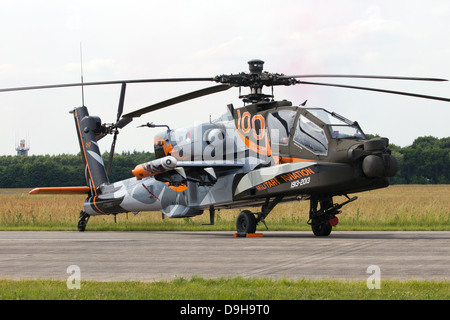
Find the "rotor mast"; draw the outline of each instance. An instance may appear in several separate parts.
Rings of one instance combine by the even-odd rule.
[[[238,97],[242,98],[245,103],[253,103],[270,99],[274,97],[273,95],[266,95],[262,93],[262,87],[264,86],[263,81],[263,69],[264,61],[256,59],[248,61],[250,74],[251,82],[249,86],[252,92],[248,95]],[[272,88],[273,90],[273,85]]]

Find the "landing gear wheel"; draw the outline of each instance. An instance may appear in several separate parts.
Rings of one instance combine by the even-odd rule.
[[[312,230],[315,236],[329,236],[332,230],[332,226],[330,225],[328,221],[327,221],[320,224],[314,224],[313,222],[312,226],[311,224]]]
[[[310,208],[308,224],[310,224],[312,228],[314,235],[319,236],[326,236],[330,235],[333,226],[336,226],[340,220],[335,216],[341,213],[340,209],[345,205],[356,200],[358,197],[349,198],[346,194],[345,196],[348,200],[340,204],[333,204],[332,195],[313,195],[310,200]],[[317,208],[320,203],[320,209]]]
[[[247,210],[244,210],[238,215],[236,223],[237,233],[241,234],[254,233],[255,233],[256,229],[257,221],[254,215],[251,211]]]
[[[86,226],[90,217],[90,215],[83,211],[81,211],[80,214],[80,218],[78,224],[78,231],[82,232],[85,231]]]

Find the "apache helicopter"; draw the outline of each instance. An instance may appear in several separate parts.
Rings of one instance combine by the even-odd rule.
[[[147,211],[160,211],[170,219],[201,215],[207,209],[210,213],[210,223],[214,224],[215,210],[234,208],[261,207],[257,213],[245,209],[237,217],[236,226],[238,235],[255,233],[257,224],[261,222],[267,227],[265,219],[278,203],[289,201],[310,200],[309,223],[315,236],[327,236],[338,223],[338,216],[343,206],[357,199],[349,194],[386,187],[399,168],[397,161],[388,148],[388,138],[368,139],[357,122],[321,108],[308,108],[303,104],[296,106],[286,100],[274,101],[273,87],[303,84],[340,87],[404,95],[450,102],[450,99],[396,91],[298,80],[311,77],[391,79],[400,80],[448,81],[444,79],[358,75],[288,75],[264,72],[262,60],[250,60],[248,73],[222,75],[210,78],[170,78],[80,83],[1,89],[0,92],[75,86],[122,84],[116,123],[104,124],[99,117],[89,115],[87,107],[83,105],[72,110],[84,165],[87,185],[78,187],[36,188],[29,193],[87,193],[77,230],[84,231],[90,216]],[[229,104],[225,114],[215,120],[172,130],[168,125],[145,124],[140,127],[167,127],[154,138],[155,160],[138,165],[132,170],[133,178],[111,183],[109,177],[118,132],[136,118],[153,111],[193,99],[227,90],[234,87],[250,87],[251,93],[239,96],[245,104],[237,108]],[[149,82],[187,82],[191,81],[212,81],[220,84],[169,99],[123,115],[126,84]],[[104,164],[97,142],[108,134],[114,134],[107,169]],[[348,200],[339,204],[333,202],[334,196],[345,196]],[[272,94],[263,94],[263,86],[272,87]]]

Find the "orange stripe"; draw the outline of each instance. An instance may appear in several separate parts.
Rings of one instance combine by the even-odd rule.
[[[305,161],[312,161],[314,160],[298,158],[290,157],[285,157],[281,156],[280,159],[280,164],[285,163],[289,163]]]
[[[173,147],[170,142],[166,145],[165,140],[161,138],[155,138],[154,141],[154,145],[156,146],[160,146],[162,147],[164,152],[166,156],[170,154],[173,150]],[[161,144],[158,144],[159,143]]]
[[[245,137],[238,129],[237,131],[240,137],[248,148],[255,152],[259,154],[264,155],[270,156],[271,155],[271,151],[269,143],[266,135],[265,142],[265,143],[267,147],[259,145],[254,142],[249,140],[249,138]]]
[[[95,196],[92,198],[92,200],[94,205],[98,211],[104,214],[106,213],[101,210],[99,208],[96,203],[96,199],[99,197]]]
[[[77,129],[79,134],[81,145],[83,153],[83,156],[88,170],[91,182],[91,183],[93,186],[94,192],[96,196],[97,194],[96,189],[94,184],[90,169],[88,163],[86,155],[85,147],[84,146],[84,142],[82,137],[80,125],[78,119],[77,113],[77,109],[75,109],[75,117],[77,125]]]
[[[30,191],[29,194],[79,194],[86,193],[90,191],[90,188],[86,186],[82,186],[78,187],[54,187],[36,188]]]
[[[305,161],[313,161],[315,160],[308,159],[296,158],[292,157],[280,156],[273,156],[275,164],[278,165],[286,163],[300,162]]]
[[[263,234],[261,233],[250,233],[242,234],[236,233],[232,236],[236,238],[239,237],[245,237],[250,238],[263,237]]]
[[[187,186],[186,184],[181,184],[177,187],[173,186],[171,186],[169,182],[166,182],[166,185],[173,190],[177,192],[181,192],[189,188]]]

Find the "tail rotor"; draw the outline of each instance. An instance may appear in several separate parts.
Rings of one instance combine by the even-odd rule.
[[[120,128],[121,129],[130,123],[134,119],[130,118],[121,118],[123,111],[125,97],[126,87],[126,82],[122,83],[120,96],[117,115],[116,121],[117,122],[110,127],[110,133],[113,133],[113,139],[110,150],[107,171],[107,175],[110,176],[111,174],[112,165],[115,149],[116,142],[118,133]]]

